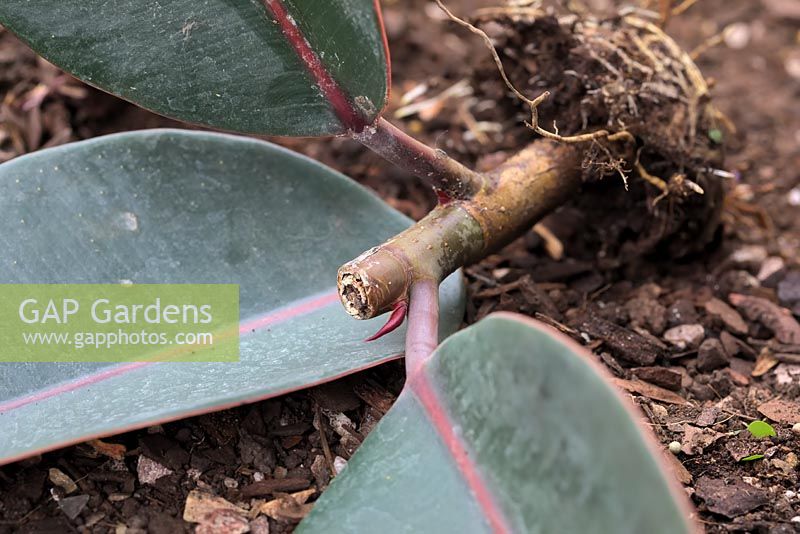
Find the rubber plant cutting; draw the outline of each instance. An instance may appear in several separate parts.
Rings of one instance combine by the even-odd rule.
[[[464,287],[459,271],[529,231],[541,219],[569,202],[595,215],[597,229],[609,230],[622,212],[641,221],[635,236],[620,244],[619,262],[659,250],[675,256],[698,250],[714,235],[721,202],[721,149],[710,133],[725,121],[711,104],[705,79],[690,58],[660,27],[654,13],[630,8],[607,20],[524,2],[486,11],[469,22],[437,0],[453,31],[465,31],[482,44],[503,98],[521,114],[530,136],[517,153],[489,172],[478,172],[411,137],[382,117],[390,91],[389,55],[378,3],[371,0],[223,0],[158,2],[79,0],[2,0],[0,22],[44,58],[87,83],[167,117],[221,131],[258,136],[349,136],[426,183],[437,193],[438,206],[414,225],[350,179],[309,159],[260,140],[197,131],[153,130],[113,135],[43,151],[0,165],[3,283],[233,283],[241,286],[241,361],[236,364],[131,363],[127,364],[4,364],[0,369],[0,428],[0,461],[5,463],[73,443],[294,391],[405,356],[407,378],[403,394],[298,528],[304,531],[410,531],[451,532],[692,532],[691,512],[632,410],[588,352],[555,329],[516,314],[494,314],[456,333],[463,317]],[[627,192],[610,197],[603,184],[621,179]]]

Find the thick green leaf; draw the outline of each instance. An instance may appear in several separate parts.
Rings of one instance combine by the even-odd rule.
[[[397,357],[403,350],[403,332],[396,332],[371,344],[361,341],[379,328],[382,320],[354,321],[343,311],[335,291],[337,266],[408,226],[409,221],[351,180],[313,161],[267,143],[223,135],[160,130],[105,137],[37,153],[0,166],[0,247],[0,283],[115,283],[125,279],[138,283],[239,283],[242,323],[261,318],[254,331],[242,334],[240,363],[66,364],[0,363],[0,463],[71,442],[270,396],[323,381]],[[454,277],[442,286],[443,336],[458,328],[463,312],[463,283]]]
[[[161,114],[178,119],[231,131],[275,135],[313,136],[341,133],[354,126],[348,114],[356,114],[365,125],[371,123],[385,106],[388,94],[388,60],[380,14],[375,0],[175,0],[157,2],[136,0],[1,0],[0,22],[45,58],[88,83]],[[344,97],[337,109],[336,94]],[[330,79],[333,85],[319,82]]]
[[[500,531],[558,533],[677,533],[690,531],[680,501],[636,422],[636,417],[585,350],[558,334],[519,316],[499,313],[447,339],[417,376],[409,378],[409,386],[301,525],[303,532],[368,532],[371,525],[381,525],[381,532],[481,532]]]

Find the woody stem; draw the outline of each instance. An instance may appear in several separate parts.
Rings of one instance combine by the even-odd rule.
[[[360,319],[368,319],[389,311],[396,302],[408,299],[411,288],[420,281],[431,280],[437,285],[447,276],[462,266],[476,262],[515,239],[543,217],[559,207],[577,192],[581,183],[581,152],[577,146],[540,139],[484,177],[484,185],[474,196],[438,206],[417,223],[388,241],[368,251],[340,268],[338,278],[339,296],[348,313]]]

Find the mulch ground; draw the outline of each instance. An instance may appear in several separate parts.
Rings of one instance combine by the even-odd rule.
[[[590,347],[641,409],[643,419],[664,445],[664,455],[696,505],[707,531],[790,532],[800,531],[799,433],[791,430],[800,420],[800,216],[800,10],[794,0],[702,0],[667,25],[685,49],[699,52],[698,64],[711,82],[714,101],[737,128],[727,141],[726,171],[732,173],[725,202],[722,234],[704,253],[687,258],[646,257],[613,269],[603,260],[602,246],[580,239],[581,225],[592,224],[568,209],[546,222],[564,249],[562,259],[553,258],[553,243],[533,232],[466,271],[469,290],[466,325],[496,310],[522,312],[553,324]],[[290,532],[390,406],[403,385],[403,365],[394,363],[309,391],[75,446],[0,468],[0,532],[182,532],[196,527],[183,519],[185,506],[198,506],[198,491],[232,501],[262,499],[269,513],[238,527],[253,532]],[[387,117],[415,135],[470,164],[485,168],[521,148],[519,116],[498,116],[497,104],[482,98],[487,92],[471,65],[486,65],[487,52],[469,35],[444,22],[432,4],[422,1],[383,3],[392,52],[394,94]],[[46,147],[117,131],[177,125],[82,85],[37,58],[10,35],[0,30],[0,162]],[[421,218],[435,203],[433,194],[354,142],[339,140],[277,140],[329,165],[375,189],[389,203],[414,218]],[[745,427],[756,419],[767,419],[778,435],[755,440]],[[452,1],[451,5],[465,15],[482,2]],[[611,9],[610,1],[593,0],[592,10]]]

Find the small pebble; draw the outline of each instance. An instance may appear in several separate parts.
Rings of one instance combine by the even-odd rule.
[[[777,290],[778,298],[782,305],[789,307],[788,306],[796,302],[800,301],[800,271],[794,270],[786,274],[783,280],[778,283]]]
[[[57,468],[49,468],[49,478],[52,483],[63,489],[66,494],[69,494],[77,491],[78,487],[74,481],[67,475]]]
[[[277,479],[283,479],[287,477],[288,472],[286,468],[282,466],[276,466],[273,472],[273,477]]]
[[[670,452],[676,455],[681,452],[682,448],[682,446],[680,442],[676,441],[673,441],[669,443],[668,447]]]
[[[791,490],[786,490],[784,494],[784,496],[788,499],[792,499],[796,496],[796,492],[795,492]]]
[[[800,79],[800,54],[793,54],[786,58],[784,65],[786,71],[792,78],[796,79]]]
[[[788,196],[788,203],[792,206],[800,206],[800,187],[796,187],[789,191]]]
[[[698,350],[697,369],[702,372],[709,372],[719,368],[726,367],[729,363],[729,357],[722,344],[718,339],[709,338],[703,341]]]
[[[173,474],[173,471],[161,464],[143,455],[140,455],[137,466],[137,473],[140,484],[154,484],[160,478]]]
[[[664,333],[664,339],[681,350],[694,349],[698,347],[703,340],[704,336],[704,329],[702,325],[698,324],[685,324],[671,328]]]
[[[731,254],[730,259],[733,262],[740,265],[751,266],[749,265],[755,266],[759,265],[767,259],[768,253],[766,247],[759,245],[743,245]]]
[[[751,31],[747,23],[737,22],[725,28],[724,37],[725,44],[730,48],[736,50],[740,50],[746,47],[750,41]]]
[[[337,455],[334,459],[333,466],[334,464],[334,469],[337,475],[341,473],[345,468],[346,467],[348,462],[343,458]]]
[[[792,428],[792,432],[793,432],[796,434],[800,434],[800,423],[795,423]]]
[[[782,271],[785,267],[785,261],[779,256],[772,256],[767,258],[762,264],[757,274],[757,278],[762,284],[769,279]]]
[[[77,518],[86,506],[90,498],[90,495],[78,495],[80,496],[68,497],[57,501],[58,506],[69,519],[73,520]]]
[[[665,421],[668,416],[668,412],[666,408],[659,404],[651,404],[651,409],[655,417],[660,421]]]

